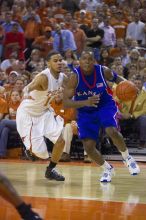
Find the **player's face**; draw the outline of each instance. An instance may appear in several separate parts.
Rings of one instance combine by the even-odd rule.
[[[60,54],[57,54],[53,55],[50,59],[50,60],[48,64],[49,68],[55,73],[60,73],[62,68],[62,56]]]
[[[89,53],[83,53],[81,56],[80,60],[80,64],[81,68],[84,72],[84,74],[91,74],[94,67],[95,61],[93,55]]]

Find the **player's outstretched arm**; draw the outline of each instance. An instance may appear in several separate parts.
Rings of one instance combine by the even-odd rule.
[[[48,79],[46,75],[44,74],[38,74],[33,80],[26,88],[29,89],[26,91],[30,92],[34,90],[43,91],[47,90],[48,88]]]
[[[80,101],[73,100],[73,96],[75,95],[76,89],[78,83],[77,76],[76,74],[72,74],[72,75],[68,81],[64,89],[63,97],[63,101],[64,107],[75,108],[82,108],[80,107],[88,106],[97,107],[98,101],[99,103],[100,97],[97,95],[95,95],[90,97],[86,100]]]
[[[1,173],[0,174],[0,196],[3,198],[13,206],[14,206],[20,215],[24,220],[42,220],[37,213],[33,212],[30,205],[26,204],[18,194],[17,192],[8,179]]]
[[[104,75],[106,79],[107,80],[111,82],[116,82],[114,83],[118,84],[122,81],[123,81],[127,80],[123,77],[119,75],[117,74],[119,73],[116,73],[107,67],[104,66],[103,68],[104,72]]]

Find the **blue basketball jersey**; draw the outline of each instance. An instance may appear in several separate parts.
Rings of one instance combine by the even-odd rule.
[[[83,107],[78,109],[79,112],[85,111],[86,112],[96,111],[100,108],[106,106],[110,104],[115,105],[115,101],[114,101],[112,96],[109,92],[109,88],[105,80],[103,71],[103,67],[100,65],[94,65],[94,69],[92,74],[88,76],[83,75],[82,71],[81,71],[80,67],[79,67],[75,69],[75,73],[77,74],[78,80],[78,84],[76,89],[76,93],[74,97],[75,100],[87,100],[88,98],[89,97],[100,94],[100,100],[97,108],[93,107]]]
[[[79,136],[82,139],[88,138],[97,141],[100,128],[115,127],[117,127],[117,123],[116,116],[118,110],[115,101],[114,101],[112,96],[109,92],[109,88],[105,80],[104,76],[103,67],[100,65],[96,65],[95,64],[94,69],[92,74],[88,76],[83,75],[82,71],[80,67],[75,69],[78,79],[78,84],[76,90],[76,92],[74,98],[76,100],[86,100],[91,96],[100,94],[100,100],[96,107],[90,107],[86,106],[78,109],[77,113],[77,122],[78,126]]]

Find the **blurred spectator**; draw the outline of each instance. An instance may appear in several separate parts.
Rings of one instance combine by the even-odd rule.
[[[35,77],[38,73],[39,75],[39,72],[37,71],[33,71],[30,76],[30,81],[32,81]]]
[[[75,18],[77,19],[79,25],[87,25],[88,27],[92,27],[91,26],[92,19],[90,19],[87,17],[87,13],[86,10],[82,9],[81,11],[80,9],[79,16]]]
[[[4,29],[5,33],[10,32],[11,32],[12,29],[14,24],[18,24],[18,32],[22,32],[23,34],[23,30],[19,23],[16,22],[12,20],[12,13],[7,11],[5,14],[5,20],[3,24],[2,25]]]
[[[5,72],[0,70],[0,86],[2,86],[6,83],[7,77],[5,73]]]
[[[71,49],[67,49],[69,50],[66,50],[64,54],[64,58],[67,62],[67,64],[72,64],[74,59],[75,61],[77,58],[73,51]]]
[[[129,57],[130,55],[130,61],[127,65],[128,69],[130,65],[133,64],[137,66],[138,60],[140,56],[140,54],[138,50],[136,49],[132,49],[130,52]]]
[[[128,79],[131,80],[134,78],[136,78],[134,77],[138,74],[137,65],[135,64],[131,64],[128,69]]]
[[[138,95],[132,104],[131,101],[129,102],[122,103],[122,105],[121,112],[123,113],[122,115],[124,119],[128,120],[127,122],[126,120],[123,126],[129,127],[130,126],[131,126],[131,130],[137,130],[135,131],[139,134],[140,144],[139,148],[143,148],[146,147],[146,109],[146,90],[145,92],[142,88],[143,84],[143,81],[141,77],[138,77],[134,79],[134,83],[135,83],[139,90]]]
[[[5,88],[2,86],[0,86],[0,97],[4,99],[5,99]]]
[[[13,70],[13,66],[16,61],[18,57],[18,56],[17,52],[12,52],[9,56],[9,58],[2,61],[0,67],[0,69],[6,73],[7,74],[8,74]]]
[[[5,50],[4,56],[6,60],[9,57],[12,52],[14,52],[18,53],[18,59],[24,59],[24,55],[25,43],[24,33],[22,33],[18,32],[18,25],[19,24],[15,23],[12,25],[12,29],[11,31],[6,33],[4,42]]]
[[[45,27],[44,34],[44,35],[39,36],[35,38],[34,42],[32,43],[32,47],[36,49],[39,49],[41,54],[41,57],[46,58],[50,50],[51,51],[53,48],[53,37],[51,36],[52,32],[52,31],[51,27],[47,26],[49,27]]]
[[[6,84],[4,84],[5,90],[6,88],[6,94],[8,98],[10,94],[13,89],[18,76],[20,75],[15,71],[11,71],[8,77],[8,80]]]
[[[24,85],[24,80],[21,78],[17,78],[15,82],[14,89],[14,90],[18,92],[21,98],[23,97],[23,91],[25,84]]]
[[[126,45],[128,50],[132,49],[132,41],[133,41],[132,37],[129,36],[125,38],[125,45]]]
[[[36,12],[39,16],[41,21],[43,21],[44,17],[47,17],[48,9],[46,5],[46,1],[44,0],[40,0],[40,2],[39,6],[36,11]]]
[[[79,26],[77,20],[73,19],[75,20],[72,20],[72,28],[71,30],[74,36],[74,38],[77,48],[76,53],[79,58],[81,54],[85,47],[86,41],[86,36],[83,30],[79,28]]]
[[[116,39],[120,38],[124,38],[125,39],[127,27],[128,23],[127,24],[124,20],[123,22],[123,15],[122,11],[118,10],[116,14],[117,14],[117,21],[116,21],[112,23],[112,27],[114,28],[116,36]]]
[[[126,45],[122,47],[121,48],[121,54],[122,66],[126,67],[126,65],[130,62],[130,58],[128,50]]]
[[[142,22],[146,23],[146,0],[143,0],[142,3],[142,7],[143,8],[139,9],[140,19]]]
[[[113,58],[119,56],[123,55],[122,54],[122,49],[124,45],[125,47],[124,40],[120,38],[118,40],[117,38],[116,44],[114,48],[110,48],[109,51],[111,57]]]
[[[32,48],[31,47],[32,44],[35,38],[40,35],[42,30],[40,17],[39,16],[32,8],[33,7],[29,7],[27,10],[27,14],[26,15],[22,17],[23,21],[24,30],[25,30],[26,46],[27,50],[25,54],[26,58],[27,59],[28,59],[31,53]]]
[[[4,34],[4,30],[2,25],[0,25],[0,62],[2,60],[3,56],[3,48]]]
[[[89,22],[92,18],[92,13],[91,12],[87,10],[87,5],[85,1],[81,1],[79,4],[79,8],[80,10],[74,13],[74,18],[78,20],[80,16],[81,13],[84,12],[87,19]]]
[[[36,71],[38,63],[39,63],[43,60],[42,59],[40,56],[40,50],[36,49],[33,49],[31,53],[31,55],[28,61],[27,62],[27,68],[26,69],[31,72],[32,71]]]
[[[95,0],[81,0],[81,2],[85,2],[86,3],[86,7],[87,11],[93,12],[94,10],[95,12],[96,7],[103,5],[101,3],[101,1]]]
[[[8,104],[8,114],[6,116],[7,119],[4,119],[0,121],[0,158],[4,158],[6,155],[7,146],[8,140],[8,136],[10,131],[17,131],[16,124],[16,113],[21,101],[21,96],[20,98],[19,92],[15,91],[12,91],[10,98],[10,100]]]
[[[143,57],[139,57],[137,65],[138,73],[141,75],[143,75],[143,71],[145,67],[146,69],[146,59]]]
[[[143,44],[145,41],[145,30],[144,32],[145,25],[144,23],[140,21],[139,14],[140,13],[135,13],[134,16],[134,21],[128,24],[127,30],[126,37],[130,37],[129,36],[133,38],[131,39],[137,40],[138,44]]]
[[[113,61],[113,59],[109,56],[109,52],[107,48],[101,48],[100,53],[100,60],[99,62],[101,65],[108,66],[108,68]]]
[[[94,57],[97,62],[100,58],[100,50],[102,43],[102,42],[104,35],[104,31],[100,28],[98,26],[98,19],[93,19],[92,24],[92,28],[88,30],[90,31],[87,32],[86,45],[86,47],[90,49],[94,53]]]
[[[71,13],[74,14],[74,12],[78,11],[79,9],[79,7],[76,1],[74,0],[68,0],[70,1],[66,0],[63,0],[62,8]]]
[[[134,38],[131,43],[131,49],[136,49],[138,47],[138,43],[136,39],[135,41]]]
[[[27,12],[26,4],[26,0],[19,0],[17,4],[20,8],[21,14],[21,16],[24,16]]]
[[[5,89],[4,88],[0,86],[0,122],[4,117],[4,115],[8,112],[7,103],[5,99],[3,98]]]
[[[66,50],[71,49],[72,51],[76,51],[77,48],[75,42],[73,34],[70,30],[62,30],[59,24],[56,24],[54,27],[55,31],[53,33],[54,40],[53,43],[53,48],[54,50],[59,52],[63,55]]]
[[[12,12],[12,20],[15,22],[19,22],[17,23],[22,24],[22,19],[21,8],[17,5],[19,4],[14,4],[12,7],[11,14]]]
[[[65,15],[65,18],[63,24],[64,22],[64,28],[62,26],[62,29],[67,29],[71,29],[71,25],[73,18],[72,14],[69,12],[68,11]],[[60,24],[61,26],[61,23]]]
[[[103,20],[103,26],[100,26],[101,30],[102,28],[104,32],[103,42],[102,40],[103,43],[103,46],[110,48],[114,47],[116,44],[116,36],[114,28],[110,25],[110,17],[106,16],[108,17],[104,17]]]
[[[67,12],[64,8],[63,10],[63,6],[62,8],[63,4],[62,0],[55,0],[55,8],[53,12],[53,16],[56,20],[58,23],[63,22],[65,17],[65,15]]]

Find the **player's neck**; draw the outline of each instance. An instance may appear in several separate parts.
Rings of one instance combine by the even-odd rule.
[[[55,79],[58,79],[59,77],[60,72],[57,72],[52,69],[50,69],[51,74],[52,74]]]
[[[93,73],[94,69],[95,68],[91,68],[93,69],[87,70],[86,71],[82,69],[83,74],[87,76],[91,75]]]

